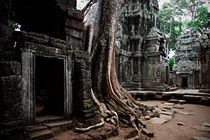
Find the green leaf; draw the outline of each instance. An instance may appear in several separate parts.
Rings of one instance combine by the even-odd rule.
[[[13,23],[14,25],[13,21],[9,20],[8,21],[8,26],[11,30],[13,27]]]

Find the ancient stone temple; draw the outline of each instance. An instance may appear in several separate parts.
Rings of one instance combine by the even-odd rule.
[[[95,117],[95,109],[91,98],[90,91],[92,85],[91,78],[89,55],[85,50],[85,32],[83,22],[84,17],[82,12],[76,10],[76,0],[54,0],[50,1],[44,0],[29,1],[25,0],[19,1],[11,1],[11,3],[7,3],[9,7],[4,5],[5,3],[0,3],[0,70],[0,126],[0,130],[5,130],[12,133],[26,130],[28,125],[36,124],[38,125],[47,120],[38,121],[42,118],[51,119],[46,116],[56,116],[55,119],[68,120],[75,116],[83,118],[82,120],[89,121],[88,123],[94,123],[98,120]],[[14,26],[8,28],[8,22],[19,23],[22,31],[13,31]],[[60,124],[66,124],[70,125],[68,121],[66,122],[60,122]],[[95,121],[91,121],[92,117]]]
[[[157,18],[158,6],[158,2],[155,0],[152,1],[126,0],[122,8],[121,15],[119,19],[119,23],[117,36],[116,43],[117,47],[116,52],[116,62],[117,68],[118,78],[123,87],[129,90],[138,90],[142,88],[149,90],[153,89],[158,90],[165,90],[165,84],[167,84],[169,79],[168,76],[169,75],[168,68],[168,56],[167,58],[168,50],[164,39],[164,35],[158,30],[159,22]]]
[[[201,65],[201,76],[202,74],[201,78],[202,78],[201,84],[201,88],[206,89],[210,89],[210,30],[206,31],[204,33],[198,41],[197,47],[197,51]],[[210,90],[208,90],[209,91],[210,93]]]
[[[179,40],[176,45],[175,65],[173,70],[175,71],[176,75],[175,82],[178,87],[187,88],[199,88],[201,83],[201,75],[200,62],[198,58],[198,56],[196,52],[196,42],[199,38],[200,36],[199,32],[198,32],[193,29],[187,29],[180,35]]]

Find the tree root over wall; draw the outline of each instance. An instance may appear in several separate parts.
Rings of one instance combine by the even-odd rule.
[[[102,8],[100,24],[99,35],[97,38],[97,42],[92,50],[97,50],[90,55],[95,57],[92,58],[92,62],[94,66],[92,72],[97,78],[93,79],[93,91],[91,88],[92,99],[93,97],[94,102],[98,105],[101,115],[105,121],[109,122],[115,125],[119,128],[120,124],[126,124],[131,126],[137,130],[140,135],[142,128],[146,126],[140,118],[143,112],[148,111],[146,110],[152,111],[154,108],[146,106],[137,101],[123,88],[121,86],[118,81],[116,73],[115,62],[115,39],[117,28],[117,23],[120,11],[121,3],[122,5],[122,0],[102,0]],[[92,128],[98,127],[99,123],[95,125],[91,126],[82,130],[86,131]],[[103,99],[98,99],[95,97],[100,97]],[[104,93],[101,92],[106,92]]]

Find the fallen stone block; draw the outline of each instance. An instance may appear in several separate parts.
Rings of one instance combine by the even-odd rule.
[[[178,104],[179,102],[179,100],[175,99],[171,99],[169,100],[168,101],[168,102]]]
[[[168,107],[167,106],[163,107],[164,109],[171,110],[171,107]]]
[[[208,132],[210,132],[210,127],[202,126],[194,126],[193,128],[203,131]]]
[[[153,137],[154,136],[154,132],[152,132],[149,130],[144,128],[142,131],[143,134],[148,136],[149,137]]]
[[[162,124],[167,122],[173,118],[172,116],[160,114],[160,115],[159,119],[158,117],[151,118],[149,121],[150,123],[157,124]]]
[[[201,100],[202,97],[200,96],[188,95],[184,95],[183,98],[187,100],[195,100],[196,101]]]
[[[186,102],[186,100],[179,100],[180,105],[181,104],[185,104]]]
[[[210,127],[210,123],[204,122],[202,125],[202,126],[209,127]]]
[[[145,115],[145,120],[149,120],[150,118],[151,117],[147,115],[146,117]]]
[[[160,112],[160,114],[172,116],[175,114],[172,112]]]
[[[172,103],[166,102],[163,104],[169,106],[174,106],[176,104]]]
[[[184,123],[182,122],[177,122],[177,125],[184,125]]]
[[[175,106],[171,108],[178,109],[184,109],[184,107],[181,107]]]

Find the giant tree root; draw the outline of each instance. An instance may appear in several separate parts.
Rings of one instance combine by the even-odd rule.
[[[94,129],[100,127],[104,125],[104,120],[105,119],[101,118],[101,122],[97,124],[89,126],[90,127],[80,128],[75,128],[75,131],[82,132],[86,132],[92,129]]]
[[[93,82],[96,87],[92,87],[94,91],[91,90],[92,97],[95,102],[99,107],[100,112],[105,121],[107,121],[113,124],[117,124],[118,128],[120,122],[125,122],[134,128],[140,133],[142,129],[145,125],[143,121],[140,119],[142,112],[148,108],[141,104],[134,99],[126,90],[122,88],[118,81],[116,74],[115,61],[115,38],[117,30],[117,25],[118,19],[120,12],[120,8],[123,0],[102,0],[101,5],[102,3],[102,12],[100,18],[99,28],[100,28],[98,36],[94,37],[96,44],[93,49],[94,50],[90,56],[93,56],[91,61],[96,62],[95,70],[94,72],[96,72],[95,81],[93,79]],[[104,99],[100,102],[95,98],[94,92],[103,98]],[[102,86],[104,87],[103,89],[105,93],[102,96]]]

